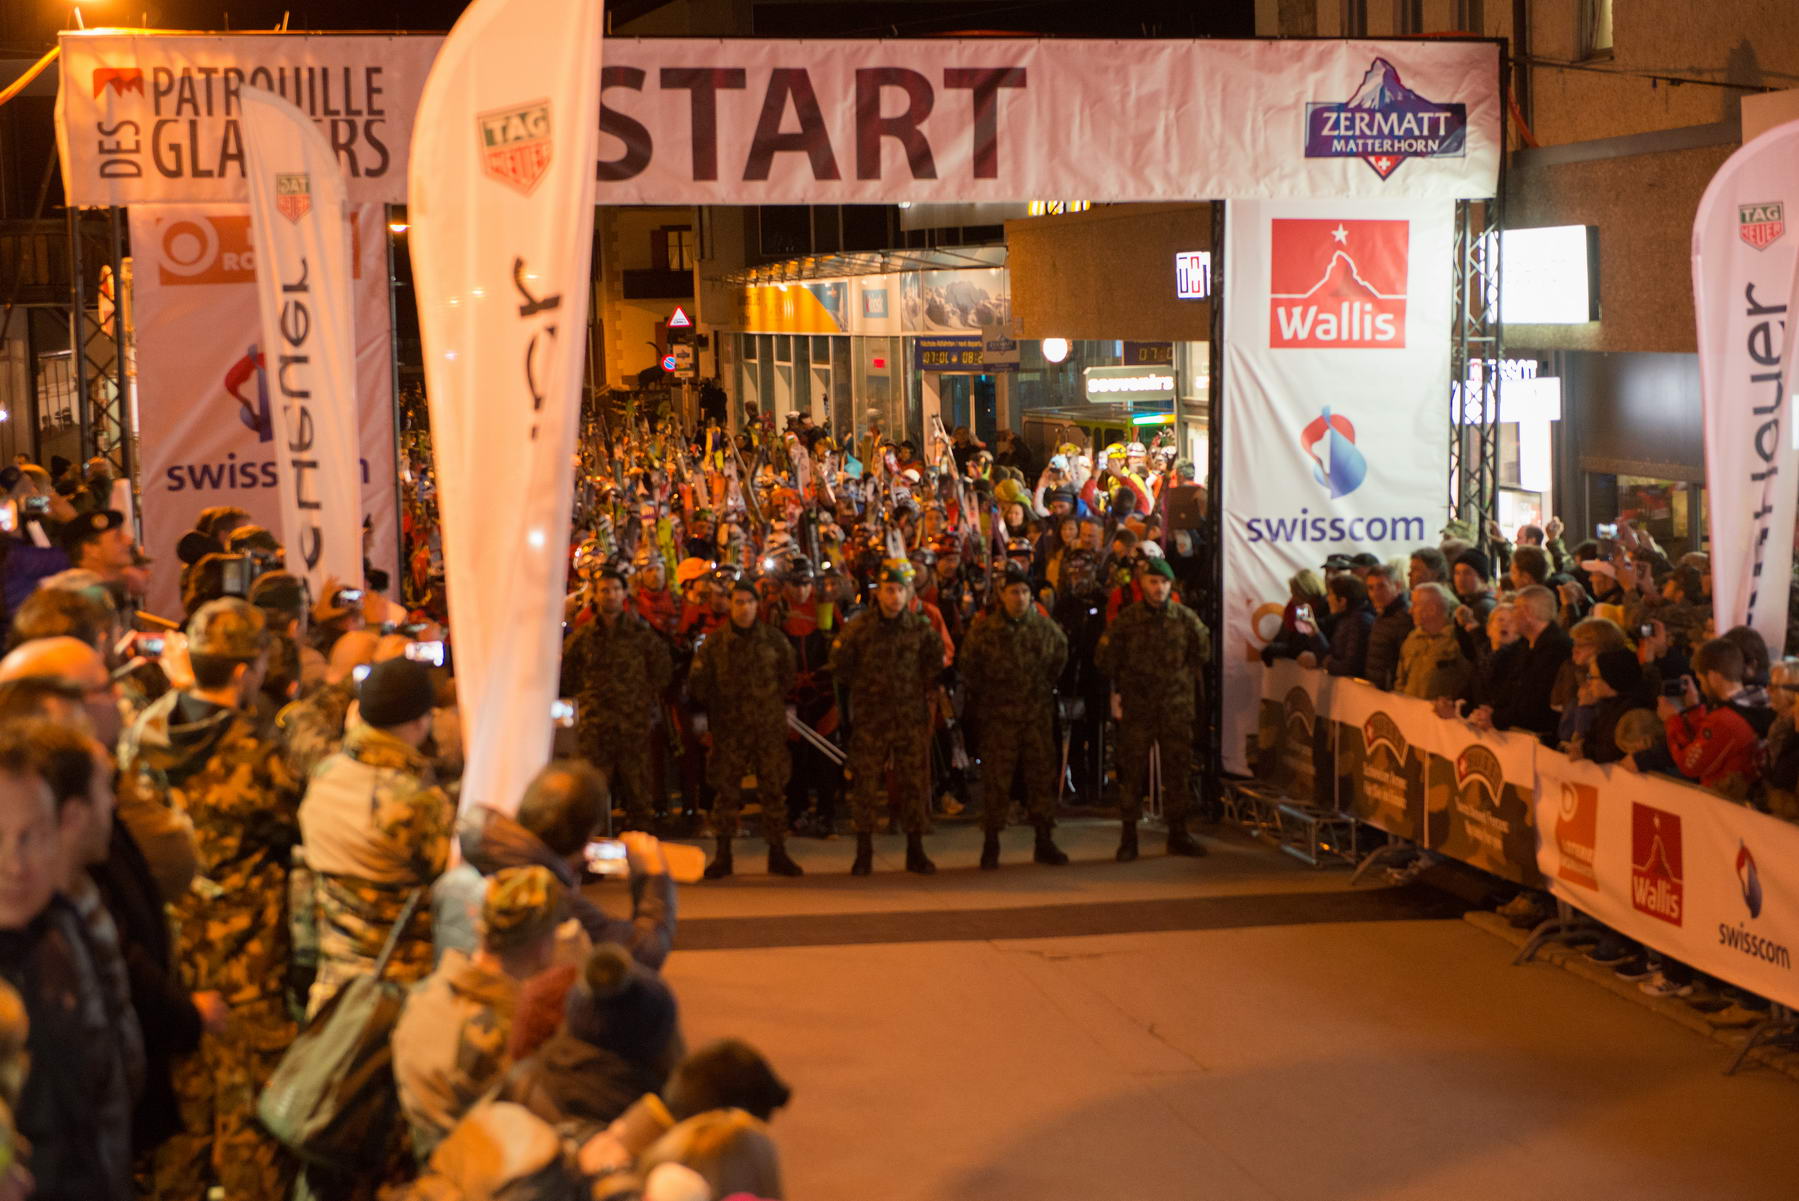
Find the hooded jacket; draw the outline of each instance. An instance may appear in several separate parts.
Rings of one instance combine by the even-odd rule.
[[[583,895],[576,871],[533,833],[504,813],[478,805],[463,817],[457,833],[464,862],[438,879],[431,896],[434,939],[438,956],[453,948],[472,954],[479,944],[475,918],[480,909],[486,877],[505,868],[536,865],[549,869],[565,887],[569,911],[594,943],[612,942],[625,948],[637,962],[659,971],[673,946],[676,923],[676,899],[673,881],[665,874],[650,876],[633,874],[630,881],[632,916],[629,920],[611,917]]]

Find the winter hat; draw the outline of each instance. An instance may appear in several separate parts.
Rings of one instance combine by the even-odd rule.
[[[1601,679],[1620,696],[1629,696],[1639,691],[1643,682],[1642,671],[1635,652],[1625,649],[1615,649],[1602,652],[1596,656],[1595,663]]]
[[[674,1070],[664,1092],[669,1111],[677,1122],[712,1109],[740,1108],[766,1122],[791,1100],[791,1090],[756,1049],[740,1039],[720,1039],[688,1055]]]
[[[635,1063],[653,1063],[663,1055],[676,1029],[678,1012],[673,993],[659,976],[638,964],[617,944],[599,944],[589,953],[580,975],[568,994],[565,1009],[566,1028],[571,1035]]]
[[[428,667],[424,663],[404,658],[397,658],[373,665],[358,691],[361,719],[375,728],[400,726],[427,715],[434,708],[435,694]]]
[[[1482,581],[1490,579],[1491,570],[1490,561],[1485,552],[1471,548],[1458,555],[1454,561],[1454,565],[1467,565]]]

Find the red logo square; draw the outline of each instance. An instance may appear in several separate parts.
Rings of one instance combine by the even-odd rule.
[[[1681,821],[1680,816],[1633,801],[1632,819],[1631,894],[1634,907],[1643,913],[1676,926],[1682,926],[1684,915],[1684,884]]]
[[[1270,341],[1271,348],[1404,348],[1410,222],[1403,220],[1344,219],[1274,219],[1271,224]]]

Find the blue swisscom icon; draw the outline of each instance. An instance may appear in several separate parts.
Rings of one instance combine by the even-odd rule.
[[[1463,157],[1465,150],[1467,116],[1465,104],[1431,102],[1404,86],[1395,67],[1384,58],[1375,58],[1355,93],[1347,102],[1313,102],[1306,104],[1305,158],[1361,157],[1384,181],[1409,157]]]
[[[1367,461],[1356,445],[1353,425],[1345,416],[1332,414],[1326,406],[1319,416],[1302,429],[1300,440],[1302,447],[1314,463],[1314,479],[1327,489],[1333,499],[1349,494],[1362,484],[1367,474]]]

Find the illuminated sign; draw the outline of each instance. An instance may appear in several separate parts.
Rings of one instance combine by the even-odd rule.
[[[1084,371],[1084,390],[1089,402],[1110,403],[1172,401],[1175,396],[1175,377],[1173,371],[1167,368],[1148,366],[1087,367]]]
[[[1175,254],[1176,296],[1180,299],[1207,299],[1211,293],[1211,256],[1209,251],[1186,251]]]
[[[1505,229],[1500,234],[1499,308],[1503,324],[1580,324],[1598,320],[1596,227],[1574,225],[1525,229]]]
[[[671,329],[678,328],[691,328],[693,323],[682,307],[678,306],[667,321],[667,327]]]

